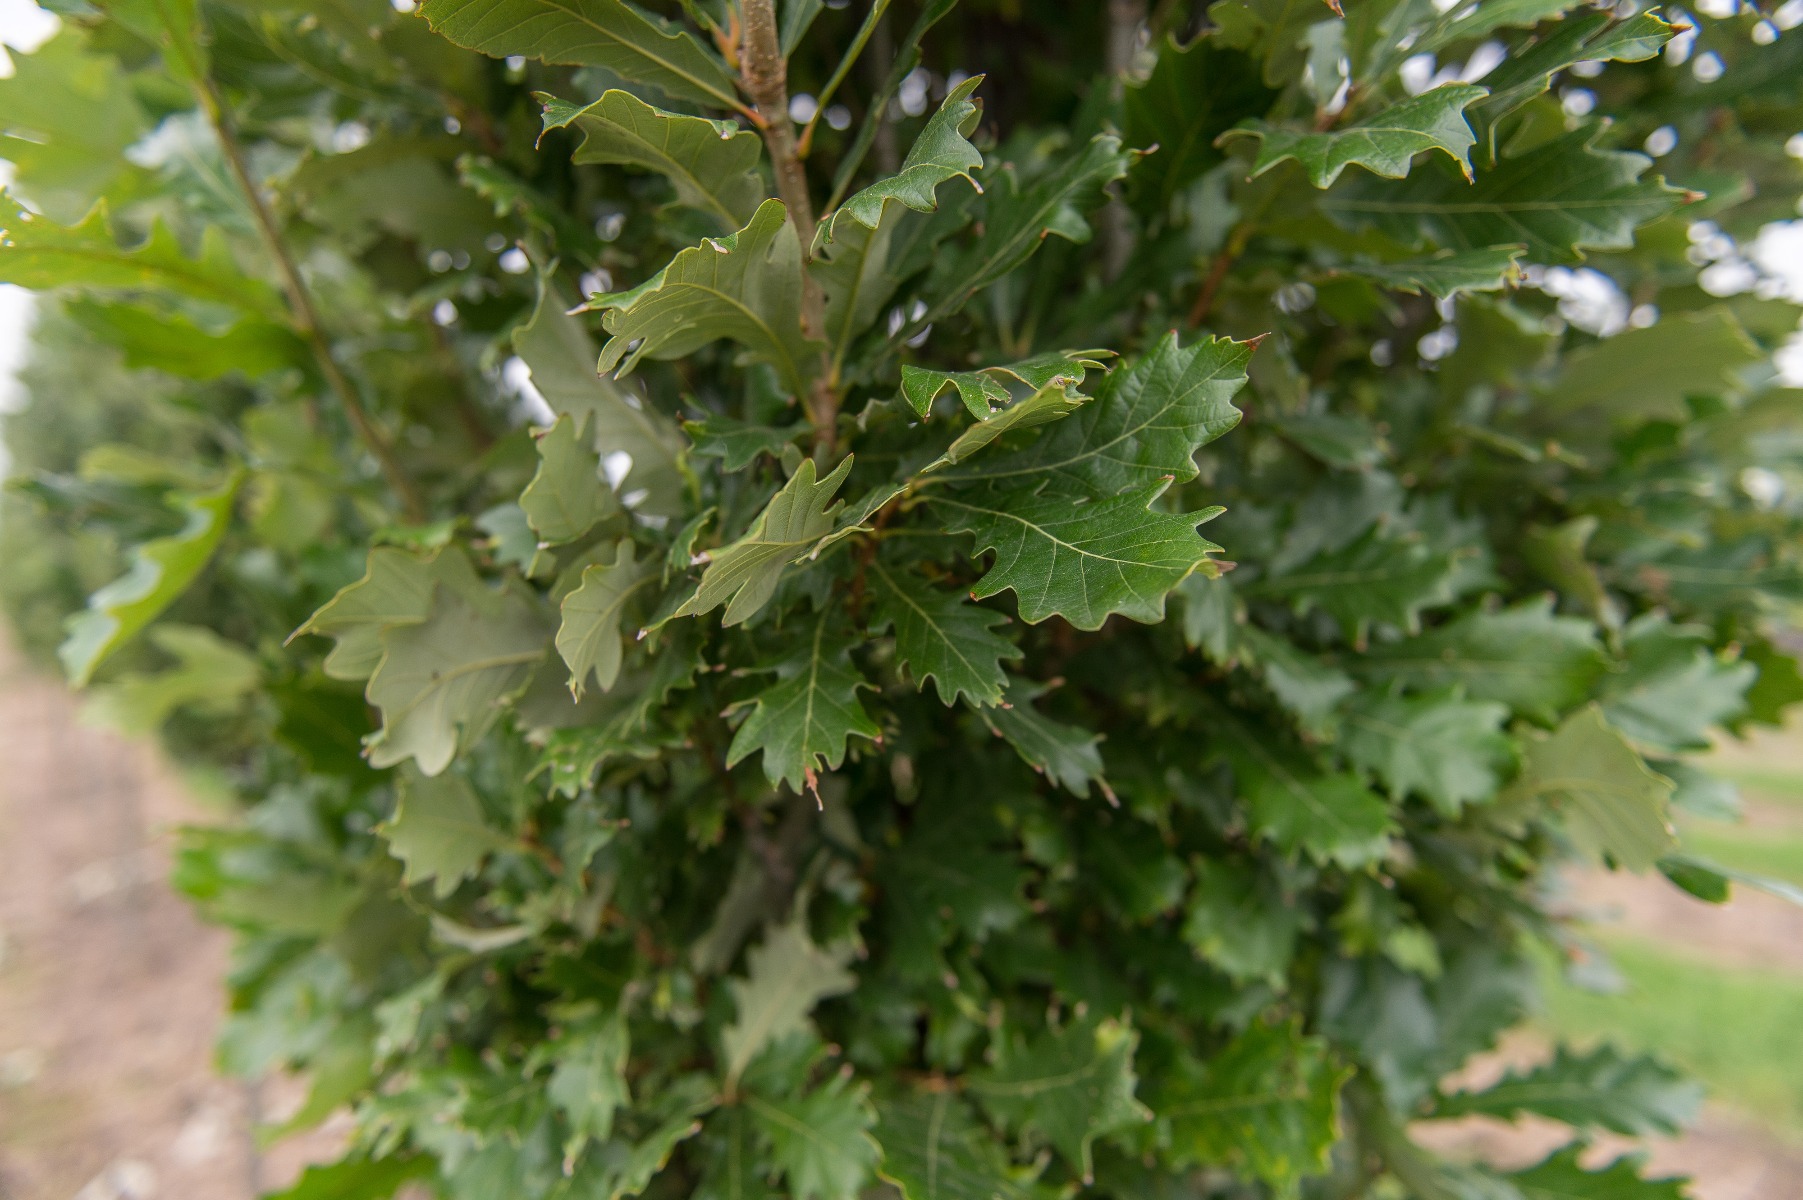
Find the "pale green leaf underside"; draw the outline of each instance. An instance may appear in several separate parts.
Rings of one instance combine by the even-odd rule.
[[[725,338],[745,346],[754,356],[772,366],[792,395],[802,396],[817,369],[822,344],[807,340],[801,332],[802,264],[800,244],[781,201],[771,199],[761,204],[749,224],[734,234],[681,250],[665,269],[634,290],[591,298],[588,308],[605,312],[604,323],[612,337],[602,348],[598,370],[628,374],[642,358],[667,359],[684,357],[708,343]]]
[[[844,993],[856,986],[856,977],[844,967],[850,947],[822,948],[814,944],[802,923],[770,927],[763,942],[747,953],[747,976],[729,981],[737,1016],[721,1033],[724,1074],[729,1084],[736,1081],[764,1047],[806,1027],[809,1012],[823,999]]]
[[[371,765],[388,768],[412,757],[422,774],[433,777],[446,769],[460,746],[482,734],[499,714],[501,704],[525,688],[535,666],[545,658],[548,629],[537,605],[517,590],[456,589],[436,584],[429,617],[419,623],[386,627],[382,632],[383,657],[367,686],[368,701],[382,712],[383,728],[366,742]]]
[[[626,493],[643,493],[637,508],[651,515],[672,516],[686,512],[681,469],[678,464],[682,439],[674,423],[629,393],[620,383],[599,376],[596,369],[597,350],[579,321],[566,312],[570,304],[546,275],[541,277],[536,306],[529,321],[513,330],[512,341],[516,352],[530,369],[533,385],[554,412],[592,423],[595,450],[604,457],[619,452],[632,460],[621,484]]]
[[[651,561],[634,561],[635,547],[630,539],[619,540],[610,563],[589,565],[582,573],[579,586],[561,601],[561,624],[555,640],[556,649],[570,670],[570,689],[576,700],[581,700],[591,673],[597,687],[604,692],[613,688],[622,664],[624,634],[621,627],[624,609],[633,596],[656,580]]]
[[[764,185],[756,170],[763,154],[759,136],[730,122],[664,112],[621,90],[609,90],[586,108],[544,96],[543,130],[574,128],[584,135],[571,160],[579,165],[604,164],[632,166],[662,174],[671,182],[681,203],[716,217],[727,231],[737,230],[750,219],[764,195]]]
[[[473,875],[490,852],[511,847],[512,841],[487,823],[478,798],[466,780],[452,775],[429,779],[405,774],[394,815],[380,827],[392,853],[404,863],[403,882],[409,886],[433,880],[435,894],[441,899],[450,895],[462,881]]]
[[[112,653],[138,634],[186,590],[210,561],[227,528],[243,476],[235,473],[214,491],[182,498],[187,520],[179,532],[143,543],[135,551],[129,572],[90,595],[86,609],[68,621],[68,634],[57,651],[71,682],[78,687],[86,685],[99,665]]]
[[[695,593],[676,610],[674,616],[702,615],[726,603],[725,625],[739,624],[754,615],[773,596],[784,567],[811,552],[817,543],[834,530],[834,519],[844,502],[829,503],[851,470],[853,459],[848,455],[831,474],[817,480],[813,459],[803,460],[796,473],[760,514],[749,531],[737,541],[713,553]]]
[[[985,422],[1012,399],[1004,380],[1012,379],[1037,392],[1059,381],[1080,386],[1088,370],[1105,370],[1104,358],[1112,357],[1112,351],[1091,349],[1047,352],[1018,362],[966,372],[947,372],[906,363],[902,367],[901,395],[922,419],[929,417],[934,400],[948,388],[955,390],[972,417]]]
[[[1552,735],[1529,744],[1523,751],[1522,772],[1508,793],[1520,799],[1543,801],[1562,817],[1566,831],[1581,850],[1633,871],[1646,870],[1678,845],[1668,817],[1668,801],[1673,789],[1670,781],[1654,773],[1620,733],[1608,724],[1599,708],[1593,704],[1574,712]]]
[[[529,524],[545,545],[553,546],[571,542],[588,532],[597,522],[618,510],[617,500],[602,480],[600,460],[594,451],[590,419],[580,419],[561,413],[551,428],[537,435],[537,448],[540,460],[536,473],[519,498]]]
[[[686,31],[671,28],[621,0],[425,0],[419,11],[435,31],[457,45],[494,57],[521,56],[555,64],[604,67],[628,79],[649,83],[674,96],[716,107],[739,107],[733,81],[723,64]]]

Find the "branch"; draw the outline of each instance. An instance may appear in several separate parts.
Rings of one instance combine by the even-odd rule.
[[[395,454],[391,443],[373,421],[352,384],[332,354],[311,295],[283,238],[279,227],[248,167],[222,98],[209,75],[195,71],[196,89],[233,176],[248,202],[265,247],[276,265],[296,330],[308,344],[329,387],[334,392],[356,433],[376,458],[382,472],[411,523],[423,522],[426,511],[417,487]]]
[[[773,0],[743,0],[743,24],[742,83],[756,105],[760,126],[772,160],[777,187],[805,251],[812,241],[814,220],[805,171],[788,111],[786,60],[781,52]]]
[[[757,106],[759,123],[772,160],[777,187],[806,258],[813,241],[815,221],[805,170],[788,111],[786,60],[781,51],[773,0],[743,0],[741,8],[743,21],[742,84]],[[824,368],[810,395],[804,399],[817,442],[830,453],[835,445],[839,396]],[[803,332],[809,339],[823,338],[823,304],[821,294],[812,276],[804,270],[801,321]]]

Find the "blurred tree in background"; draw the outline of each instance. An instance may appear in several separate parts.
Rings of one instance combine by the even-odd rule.
[[[1734,796],[1684,757],[1803,698],[1797,665],[1775,641],[1802,591],[1798,401],[1772,360],[1798,327],[1800,285],[1773,272],[1803,187],[1803,6],[1683,14],[1558,0],[1134,2],[688,0],[656,14],[616,0],[61,1],[62,30],[0,83],[0,155],[17,167],[0,209],[0,278],[44,293],[4,514],[4,599],[28,645],[50,649],[106,716],[224,772],[243,807],[234,823],[186,835],[177,883],[239,940],[220,1055],[232,1073],[305,1072],[312,1093],[281,1134],[351,1106],[357,1131],[344,1162],[308,1172],[294,1197],[383,1197],[413,1179],[448,1197],[1055,1197],[1673,1198],[1680,1186],[1577,1157],[1592,1134],[1671,1131],[1695,1107],[1695,1089],[1658,1061],[1574,1050],[1478,1093],[1441,1083],[1529,1011],[1536,953],[1594,957],[1547,899],[1553,871],[1573,858],[1650,873],[1709,901],[1755,885],[1678,844],[1671,807],[1721,813]],[[1573,1142],[1526,1171],[1437,1161],[1407,1127],[1473,1113],[1564,1121]]]

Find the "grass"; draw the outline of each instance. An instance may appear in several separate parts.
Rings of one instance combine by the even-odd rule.
[[[1701,957],[1636,940],[1611,938],[1606,945],[1628,985],[1624,992],[1604,995],[1580,990],[1555,977],[1548,979],[1543,1022],[1556,1037],[1586,1044],[1606,1039],[1622,1048],[1656,1052],[1703,1080],[1714,1100],[1743,1112],[1776,1132],[1803,1141],[1803,976],[1719,966]]]
[[[1803,773],[1769,765],[1753,765],[1741,760],[1703,760],[1700,764],[1712,773],[1735,783],[1753,798],[1791,807],[1803,805]]]
[[[1682,823],[1681,840],[1684,850],[1723,866],[1803,886],[1803,829],[1787,830],[1695,821]]]

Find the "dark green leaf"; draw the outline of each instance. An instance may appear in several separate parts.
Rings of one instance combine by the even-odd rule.
[[[1332,1061],[1325,1041],[1302,1035],[1298,1021],[1271,1025],[1254,1024],[1210,1060],[1198,1061],[1185,1056],[1161,1083],[1152,1103],[1160,1123],[1168,1128],[1176,1161],[1197,1165],[1226,1165],[1269,1183],[1279,1196],[1293,1196],[1301,1178],[1326,1170],[1329,1149],[1338,1135],[1336,1095],[1347,1074]]]
[[[1448,817],[1456,816],[1463,804],[1485,801],[1494,795],[1514,760],[1513,742],[1503,731],[1509,710],[1498,702],[1467,700],[1451,689],[1410,698],[1392,695],[1366,698],[1346,712],[1343,748],[1349,762],[1372,773],[1397,797],[1419,795]]]
[[[1701,1101],[1702,1087],[1659,1060],[1646,1056],[1625,1057],[1612,1047],[1604,1044],[1585,1054],[1561,1047],[1554,1059],[1526,1073],[1514,1072],[1481,1092],[1461,1091],[1441,1098],[1433,1108],[1436,1118],[1479,1114],[1511,1119],[1524,1112],[1546,1117],[1583,1129],[1603,1129],[1634,1136],[1676,1133],[1691,1121]]]
[[[1324,132],[1297,132],[1260,121],[1248,123],[1230,132],[1232,136],[1254,136],[1261,140],[1251,173],[1256,178],[1286,159],[1295,159],[1316,188],[1329,188],[1347,166],[1357,164],[1380,176],[1395,179],[1406,177],[1414,155],[1436,149],[1452,157],[1470,179],[1470,151],[1476,140],[1462,112],[1489,92],[1485,87],[1451,83],[1404,100],[1379,113],[1340,129]]]
[[[855,736],[876,740],[882,732],[860,704],[856,693],[871,686],[850,662],[851,642],[840,635],[830,635],[825,614],[787,656],[763,669],[775,672],[778,680],[757,694],[751,712],[735,734],[726,757],[729,768],[753,753],[762,751],[764,772],[772,784],[785,782],[795,791],[814,787],[819,772],[838,768],[844,760],[848,739]]]
[[[1001,613],[967,602],[960,594],[932,587],[910,572],[886,569],[878,559],[870,564],[870,576],[879,603],[873,629],[888,625],[894,627],[897,661],[906,666],[921,689],[931,677],[943,704],[953,704],[961,695],[974,705],[999,705],[1007,678],[1000,663],[1021,657],[1020,648],[992,631],[1007,620]]]
[[[603,312],[610,339],[602,348],[598,369],[625,375],[643,358],[666,359],[682,357],[711,342],[725,338],[747,347],[756,358],[773,366],[791,395],[802,396],[817,368],[822,344],[805,339],[801,327],[803,282],[801,247],[781,201],[766,200],[743,230],[681,251],[664,269],[633,290],[591,297],[587,308]]]
[[[1556,721],[1560,713],[1582,700],[1605,668],[1592,624],[1584,620],[1553,615],[1550,599],[1538,599],[1496,612],[1476,611],[1424,635],[1372,648],[1366,671],[1380,680],[1398,680],[1413,689],[1431,690],[1458,684],[1471,700],[1498,700],[1523,716],[1546,725]]]
[[[1431,164],[1400,185],[1363,179],[1343,184],[1321,200],[1322,209],[1337,220],[1355,227],[1373,227],[1407,244],[1429,241],[1449,250],[1465,252],[1512,242],[1524,243],[1529,261],[1551,264],[1580,262],[1585,249],[1616,250],[1631,247],[1635,228],[1676,209],[1685,195],[1657,178],[1641,178],[1651,162],[1642,155],[1594,148],[1601,126],[1583,126],[1479,173],[1473,185],[1456,170]]]
[[[632,166],[664,175],[674,185],[679,203],[714,216],[728,233],[745,225],[764,198],[764,185],[756,171],[763,155],[759,136],[732,123],[670,113],[653,107],[627,92],[611,89],[585,108],[549,97],[544,97],[543,130],[574,128],[584,135],[572,158],[579,165],[604,164]]]
[[[721,63],[694,38],[620,0],[425,0],[419,11],[437,33],[458,45],[495,57],[523,56],[554,64],[603,67],[627,79],[649,83],[676,97],[719,107],[740,107],[732,80]]]
[[[1077,1020],[1063,1030],[1044,1032],[1029,1040],[999,1040],[994,1068],[972,1075],[968,1089],[990,1115],[1010,1129],[1043,1137],[1076,1169],[1085,1182],[1093,1181],[1092,1145],[1096,1138],[1149,1119],[1151,1113],[1133,1097],[1137,1082],[1132,1063],[1139,1036],[1130,1026],[1113,1020]]]

